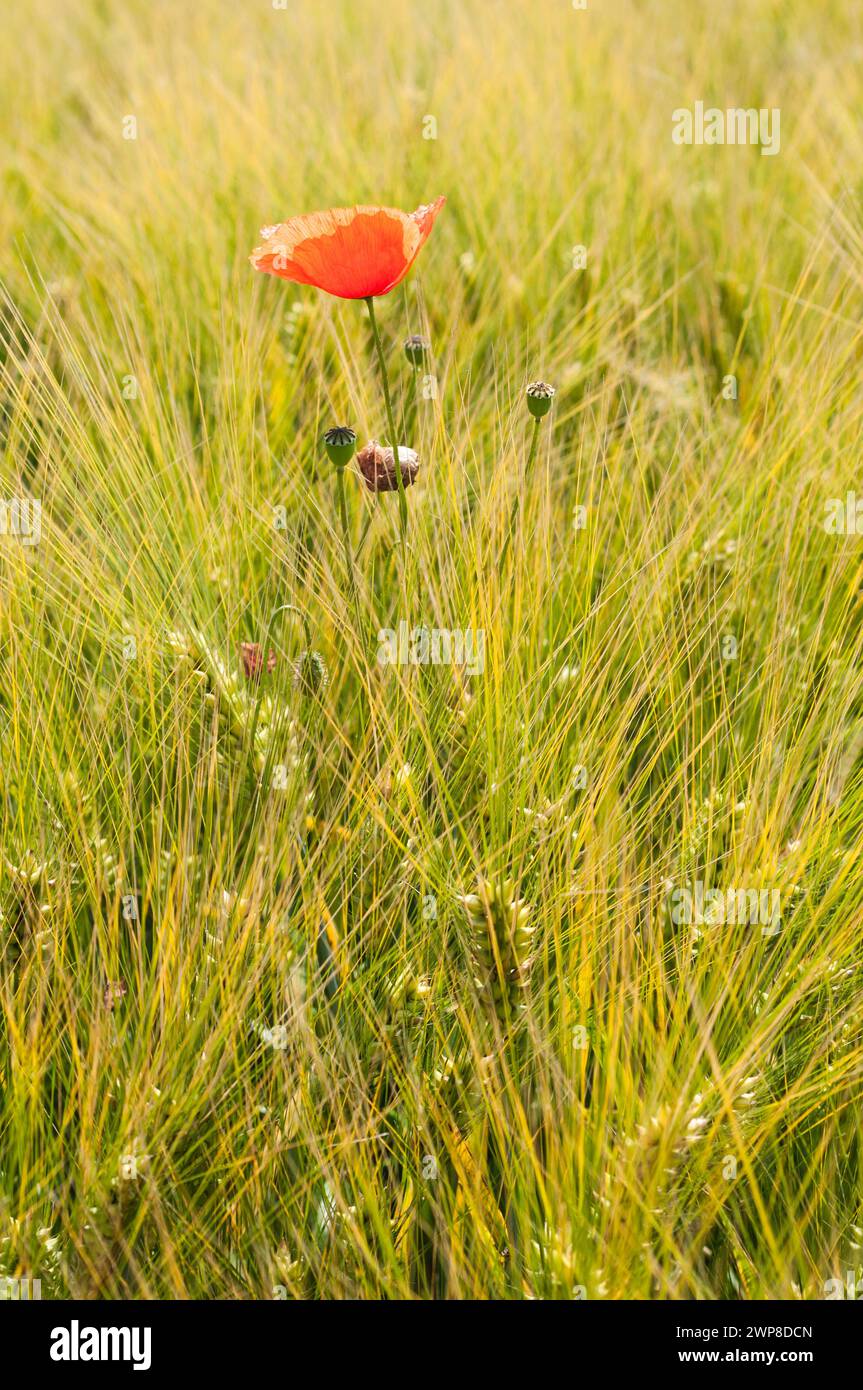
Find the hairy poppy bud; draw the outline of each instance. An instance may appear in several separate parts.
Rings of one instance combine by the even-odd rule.
[[[430,341],[422,335],[412,334],[404,341],[403,348],[408,362],[415,368],[420,368],[430,352],[431,346]]]
[[[239,645],[245,675],[248,680],[255,681],[259,680],[264,669],[264,659],[262,647],[258,643],[244,642]],[[266,669],[269,674],[274,670],[276,663],[276,655],[274,650],[270,649],[266,663]]]
[[[329,429],[323,436],[328,457],[337,468],[344,468],[350,461],[356,449],[357,437],[356,433],[348,427],[341,426]]]
[[[544,382],[538,381],[528,385],[526,391],[528,407],[534,419],[541,419],[547,414],[551,407],[552,399],[555,394],[555,388]]]
[[[393,448],[380,445],[372,439],[357,455],[358,465],[369,490],[375,492],[397,491],[398,487],[398,480],[395,467]],[[409,486],[415,481],[419,467],[419,458],[415,451],[405,446],[398,446],[399,465],[404,486]]]
[[[303,696],[311,698],[323,692],[328,682],[329,674],[323,658],[318,652],[311,650],[305,650],[301,654],[294,666],[294,684]]]

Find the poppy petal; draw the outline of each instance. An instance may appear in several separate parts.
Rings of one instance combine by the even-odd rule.
[[[435,219],[446,200],[442,197],[410,214],[391,208],[371,206],[332,209],[296,217],[283,223],[262,229],[263,243],[249,257],[254,268],[300,284],[310,284],[339,297],[357,299],[386,294],[405,277],[431,232]]]

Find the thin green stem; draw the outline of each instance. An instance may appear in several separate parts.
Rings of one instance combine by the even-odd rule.
[[[521,495],[517,492],[512,504],[508,528],[498,566],[499,572],[501,572],[508,553],[518,516]],[[540,433],[541,419],[534,417],[534,429],[525,469],[525,480],[530,473],[535,458]]]
[[[357,635],[361,653],[360,672],[363,685],[367,689],[368,673],[366,666],[367,654],[364,626],[360,607],[358,590],[351,544],[345,478],[346,467],[336,468],[338,506],[340,517],[346,567],[357,629]],[[378,762],[377,739],[372,698],[369,689],[369,712],[371,720],[376,762]],[[361,701],[361,726],[364,733],[366,725],[364,709]]]
[[[534,422],[534,432],[528,457],[526,467],[526,473],[529,473],[534,460],[538,444],[541,423],[541,419],[535,417]]]
[[[388,373],[376,316],[373,297],[369,296],[366,300],[382,379],[387,423],[393,454],[398,489],[400,526],[402,545],[406,548],[408,519],[406,492],[400,464],[398,438],[396,430],[389,386]]]
[[[350,538],[346,492],[344,476],[345,468],[341,467],[336,469],[338,502],[341,524],[346,566],[358,632],[358,639],[365,651],[364,630],[360,610]]]
[[[270,630],[275,619],[280,613],[290,611],[298,616],[302,624],[308,650],[312,650],[312,640],[310,624],[307,614],[294,604],[286,603],[277,607],[271,615],[268,625],[264,645],[266,646],[270,639]]]
[[[280,614],[290,612],[297,616],[302,624],[308,651],[312,650],[312,639],[310,622],[306,613],[295,604],[287,603],[279,606],[271,613],[265,632],[261,650],[262,668],[258,684],[258,689],[253,710],[248,749],[247,768],[252,766],[254,761],[255,738],[257,731],[260,709],[264,692],[264,675],[267,665],[267,658],[273,625]],[[262,785],[266,784],[272,748],[267,753],[261,775]],[[277,643],[283,655],[281,644]]]
[[[375,501],[369,512],[360,535],[355,554],[355,559],[358,560],[361,554],[376,514],[379,503],[379,495],[375,493]]]

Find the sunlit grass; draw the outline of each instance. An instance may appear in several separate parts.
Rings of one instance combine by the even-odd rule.
[[[861,537],[824,531],[825,503],[858,485],[861,418],[860,69],[847,5],[604,4],[578,13],[566,1],[397,0],[308,5],[29,0],[4,20],[0,225],[0,495],[42,500],[41,543],[0,536],[0,1271],[42,1278],[43,1297],[822,1297],[826,1280],[860,1264],[862,791]],[[264,222],[330,204],[380,202],[410,209],[441,192],[449,199],[414,275],[377,307],[407,437],[423,461],[409,498],[410,548],[403,577],[395,496],[374,500],[352,473],[348,493],[362,628],[355,618],[323,430],[350,423],[363,441],[387,434],[363,307],[255,275],[246,259]],[[476,984],[485,912],[464,907],[479,878],[529,905],[533,961],[522,991],[493,1002]],[[671,110],[697,100],[782,109],[782,152],[672,145]],[[669,894],[692,882],[781,892],[782,928],[675,923]],[[484,633],[485,671],[378,664],[378,631],[409,624]],[[525,384],[540,377],[558,388],[532,464]],[[272,645],[278,666],[259,687],[243,679],[239,642]],[[292,679],[306,642],[299,607],[330,678],[317,692]],[[413,331],[430,337],[434,359],[416,381],[399,345]]]

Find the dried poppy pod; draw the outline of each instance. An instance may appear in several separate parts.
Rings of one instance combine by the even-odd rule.
[[[356,455],[358,465],[369,490],[375,492],[398,491],[398,480],[395,468],[393,447],[385,447],[372,440]],[[398,456],[402,480],[405,488],[415,481],[419,467],[419,458],[415,451],[405,446],[398,446]]]

